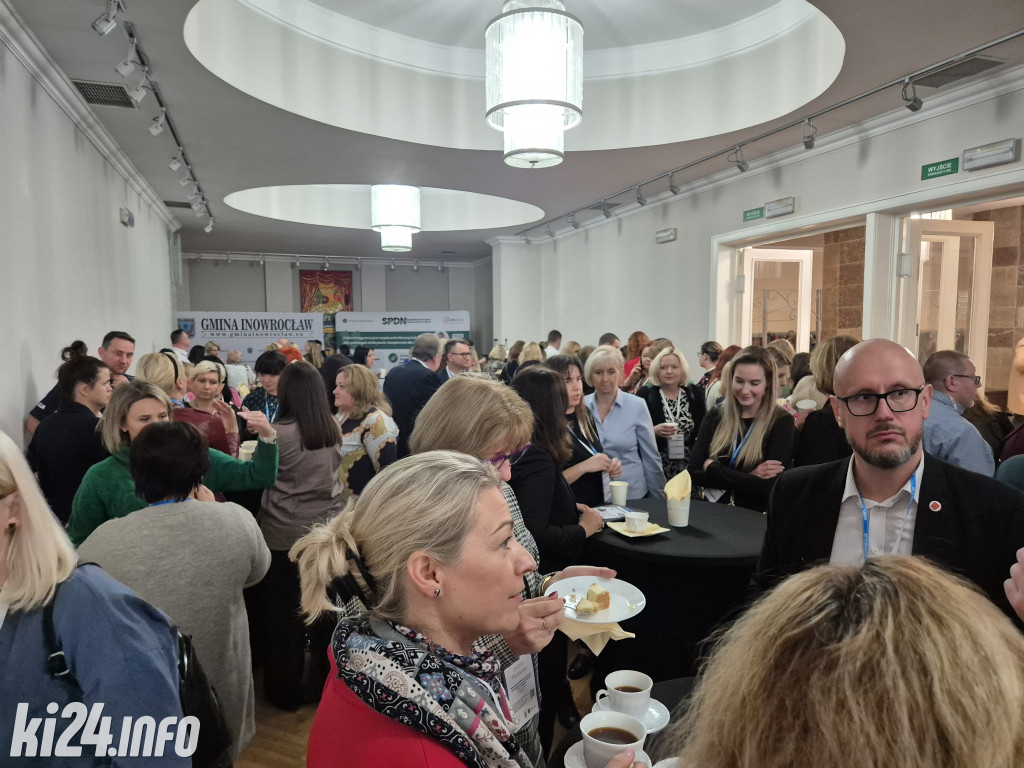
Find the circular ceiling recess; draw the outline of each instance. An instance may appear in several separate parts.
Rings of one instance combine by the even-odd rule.
[[[305,224],[356,229],[371,229],[370,185],[329,185],[319,184],[260,187],[237,191],[225,197],[224,202],[235,209],[262,217]],[[420,186],[421,231],[448,231],[498,228],[515,226],[535,221],[544,215],[542,209],[526,203],[484,194]]]
[[[498,151],[503,141],[484,121],[484,28],[501,10],[501,0],[379,0],[198,0],[183,26],[186,46],[202,65],[232,86],[274,106],[336,127],[408,142],[461,149]],[[792,112],[821,94],[838,76],[846,52],[843,36],[829,19],[805,0],[737,0],[715,4],[702,0],[565,0],[567,10],[581,20],[584,30],[584,88],[582,125],[566,133],[566,151],[602,150],[667,144],[722,134],[759,124]]]

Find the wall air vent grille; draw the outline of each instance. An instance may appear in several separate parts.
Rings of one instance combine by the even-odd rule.
[[[137,105],[129,96],[127,91],[123,85],[112,84],[73,80],[72,82],[89,105],[123,108],[128,109],[137,109]]]
[[[977,75],[988,70],[1006,63],[1001,60],[978,55],[967,58],[924,76],[912,79],[915,85],[934,88],[944,87],[956,81]]]

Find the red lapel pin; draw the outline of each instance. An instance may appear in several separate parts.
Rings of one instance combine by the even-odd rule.
[[[928,506],[932,512],[937,512],[941,510],[942,506],[940,502],[936,501],[931,501]]]

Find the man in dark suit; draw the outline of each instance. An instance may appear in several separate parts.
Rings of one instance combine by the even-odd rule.
[[[906,349],[890,341],[875,338],[856,345],[841,358],[836,368],[831,406],[853,449],[852,458],[785,471],[777,480],[769,502],[767,532],[754,581],[764,590],[791,574],[824,562],[843,565],[860,565],[869,557],[892,553],[922,555],[977,584],[1001,609],[1013,615],[1002,584],[1018,548],[1024,545],[1024,494],[998,481],[943,462],[922,450],[922,426],[931,405],[932,387],[925,382],[920,365]]]
[[[409,455],[408,443],[417,416],[422,408],[442,383],[436,372],[441,363],[441,347],[439,338],[435,334],[426,333],[418,336],[410,352],[410,358],[404,365],[391,369],[385,377],[383,391],[390,401],[393,411],[393,417],[399,429],[397,445],[399,458]]]

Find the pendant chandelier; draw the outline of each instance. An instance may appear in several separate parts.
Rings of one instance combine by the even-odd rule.
[[[381,234],[381,250],[389,252],[409,252],[412,246],[412,234],[419,232],[421,223],[420,208],[420,191],[418,187],[388,184],[371,186],[371,228]]]
[[[564,131],[576,126],[582,121],[582,76],[583,28],[578,19],[566,12],[564,4],[558,0],[507,0],[502,7],[502,13],[489,24],[485,32],[486,64],[486,120],[491,127],[504,133],[504,162],[513,167],[540,168],[558,165],[564,158]]]

